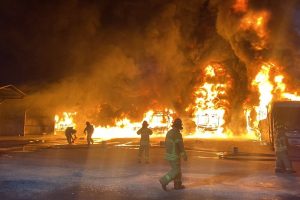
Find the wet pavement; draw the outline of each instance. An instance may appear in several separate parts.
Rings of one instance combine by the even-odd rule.
[[[40,136],[39,137],[17,138],[0,138],[0,199],[188,199],[300,199],[300,161],[293,162],[297,174],[274,174],[274,155],[269,147],[253,141],[224,141],[186,140],[186,146],[189,158],[188,162],[183,162],[182,168],[183,174],[183,181],[186,186],[185,190],[179,191],[173,190],[173,184],[168,185],[169,192],[162,191],[158,179],[168,171],[169,165],[163,160],[164,150],[161,144],[162,138],[151,139],[152,146],[150,152],[150,164],[137,164],[138,139],[115,139],[107,141],[96,140],[96,144],[89,146],[85,144],[84,138],[79,138],[74,145],[67,145],[63,136]],[[233,152],[233,147],[238,147],[238,152]]]

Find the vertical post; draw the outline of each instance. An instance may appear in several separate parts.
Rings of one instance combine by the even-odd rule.
[[[268,121],[269,129],[268,127],[269,133],[269,141],[272,146],[273,149],[274,147],[274,141],[273,137],[274,137],[273,130],[273,126],[274,122],[273,117],[274,112],[273,114],[274,110],[273,112],[273,105],[269,114]]]
[[[22,136],[25,136],[26,125],[27,121],[27,111],[25,108],[24,114],[24,118],[23,127],[23,131]]]

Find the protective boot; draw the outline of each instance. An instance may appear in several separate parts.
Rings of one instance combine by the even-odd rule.
[[[181,184],[183,183],[181,181],[179,182],[174,182],[174,189],[177,190],[185,189],[185,186]]]
[[[163,183],[163,182],[160,178],[159,181],[163,190],[166,191],[167,191],[167,186],[166,188],[167,185]]]
[[[286,172],[287,174],[291,174],[296,173],[296,171],[292,169],[287,169]]]
[[[146,165],[147,164],[149,164],[149,159],[147,157],[145,160]]]
[[[275,173],[284,173],[285,171],[285,170],[280,168],[276,168],[275,171]]]

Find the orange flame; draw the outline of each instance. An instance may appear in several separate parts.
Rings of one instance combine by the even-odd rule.
[[[294,100],[300,100],[300,96],[298,96],[296,92],[290,93],[288,89],[284,74],[282,72],[281,68],[273,63],[269,62],[261,64],[260,69],[251,84],[253,89],[259,93],[259,103],[256,105],[251,105],[244,111],[246,119],[246,124],[247,132],[238,136],[234,135],[231,130],[225,127],[226,123],[225,118],[230,106],[228,94],[232,86],[232,79],[223,66],[219,64],[212,64],[205,67],[204,72],[203,84],[195,87],[194,96],[194,103],[189,105],[186,111],[192,111],[193,120],[196,125],[196,131],[185,136],[191,138],[229,138],[252,139],[260,139],[260,133],[258,129],[259,122],[267,118],[268,111],[268,107],[272,101],[285,99]],[[98,138],[105,140],[116,138],[138,138],[136,132],[141,126],[141,122],[133,122],[126,118],[115,121],[115,126],[101,127],[95,127],[94,138]],[[154,133],[153,137],[163,137],[170,126],[173,119],[174,111],[167,109],[159,112],[151,110],[144,114],[143,120],[148,121]],[[59,114],[55,116],[55,131],[64,131],[66,127],[70,126],[77,127],[73,117],[78,113],[64,112],[60,118]],[[254,118],[252,114],[253,110],[256,113]]]
[[[287,86],[284,82],[284,76],[282,72],[280,67],[271,62],[262,64],[260,70],[252,82],[252,86],[258,89],[259,95],[259,105],[255,106],[257,116],[255,121],[254,126],[258,126],[259,121],[266,119],[268,114],[268,107],[272,101],[277,100],[300,100],[300,96],[297,95],[297,93],[291,93],[287,91]],[[246,116],[246,118],[250,116]]]
[[[194,96],[195,98],[194,104],[189,106],[188,110],[193,110],[193,120],[197,126],[195,134],[192,134],[188,137],[209,138],[216,137],[221,138],[225,138],[229,136],[228,134],[223,132],[225,122],[224,117],[226,113],[226,107],[227,106],[223,105],[223,100],[227,102],[226,95],[231,85],[231,81],[229,76],[226,76],[226,72],[224,67],[219,64],[213,64],[205,67],[204,72],[204,79],[205,83],[195,88]]]
[[[252,85],[258,87],[259,93],[260,93],[259,100],[259,105],[257,106],[255,106],[256,114],[257,112],[257,117],[256,121],[258,124],[258,121],[262,120],[267,118],[267,108],[268,106],[271,102],[273,97],[272,92],[274,88],[273,84],[270,81],[270,70],[274,65],[270,63],[271,64],[266,63],[261,66],[261,69],[252,82]]]
[[[260,50],[264,48],[265,48],[268,35],[267,28],[267,24],[269,20],[270,16],[270,13],[267,11],[250,11],[245,14],[245,15],[241,20],[240,25],[240,29],[244,30],[252,31],[256,34],[259,39],[259,40],[254,42],[251,44],[256,50]]]
[[[238,13],[243,13],[247,11],[248,9],[248,0],[236,0],[235,3],[232,8],[233,8],[234,11]]]
[[[93,135],[93,138],[100,138],[104,140],[106,140],[114,138],[135,138],[140,137],[136,134],[137,130],[141,127],[141,122],[131,122],[129,119],[125,118],[124,119],[116,121],[115,124],[117,125],[110,127],[111,126],[106,127],[102,127],[100,126],[95,128],[95,131]],[[171,123],[173,119],[171,115],[175,113],[170,109],[166,109],[162,112],[156,112],[152,110],[148,111],[149,112],[145,113],[143,121],[146,120],[149,124],[149,128],[151,128],[152,129],[154,133],[153,137],[159,137],[164,136],[165,132],[170,128]]]
[[[115,126],[110,126],[104,127],[100,126],[96,126],[94,131],[93,138],[99,138],[103,140],[106,140],[114,138],[135,138],[140,137],[136,133],[141,126],[141,122],[132,122],[127,118],[123,118],[115,121]],[[145,113],[143,121],[145,120],[149,123],[149,127],[154,131],[154,137],[159,137],[164,135],[166,131],[170,128],[171,123],[173,119],[172,116],[174,113],[174,111],[170,109],[165,109],[165,110],[158,112],[151,110]],[[71,126],[76,128],[76,124],[73,117],[78,113],[72,113],[64,112],[62,117],[55,115],[55,130],[57,131],[64,132],[67,127]]]
[[[74,116],[76,116],[77,112],[63,112],[61,118],[59,115],[55,115],[54,119],[55,123],[55,128],[54,126],[55,133],[65,131],[65,130],[67,127],[71,127],[76,128],[76,124],[74,122]]]

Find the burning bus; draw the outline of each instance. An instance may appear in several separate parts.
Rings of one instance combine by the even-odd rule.
[[[229,95],[232,91],[231,92],[233,84],[231,75],[225,68],[225,66],[220,63],[213,62],[209,64],[204,68],[202,76],[203,78],[202,82],[194,88],[193,99],[194,97],[194,102],[190,104],[186,111],[192,111],[192,121],[195,123],[196,127],[195,133],[192,133],[192,135],[197,135],[194,137],[205,138],[227,138],[229,134],[225,129],[226,117],[229,113],[230,110]]]
[[[74,127],[72,128],[76,129],[76,123],[74,121],[74,117],[75,117],[77,113],[75,112],[63,112],[61,116],[57,115],[55,115],[55,120],[54,118],[55,123],[54,130],[54,134],[59,134],[60,132],[64,133],[65,129],[68,127]]]
[[[218,10],[224,10],[219,12],[216,19],[217,33],[227,41],[232,50],[232,55],[222,58],[223,54],[217,53],[203,59],[195,59],[190,69],[177,63],[170,68],[155,71],[149,70],[143,71],[147,69],[144,64],[140,65],[136,62],[129,62],[130,69],[136,74],[129,73],[123,63],[115,63],[116,59],[106,63],[104,66],[120,66],[121,74],[117,69],[111,78],[106,75],[111,73],[111,69],[97,74],[95,81],[89,81],[88,83],[98,83],[98,81],[109,88],[114,88],[113,92],[102,86],[94,93],[106,95],[94,99],[103,99],[121,110],[119,114],[114,117],[109,125],[96,127],[95,137],[103,138],[126,137],[137,137],[134,130],[141,125],[135,119],[130,119],[130,110],[123,111],[121,107],[129,107],[133,100],[137,104],[143,101],[143,104],[136,106],[132,104],[134,112],[147,108],[154,109],[145,114],[144,119],[148,121],[151,128],[157,129],[158,133],[164,133],[170,125],[172,114],[158,111],[151,107],[151,101],[157,102],[159,108],[169,107],[182,116],[186,115],[191,118],[191,123],[196,129],[184,134],[184,136],[196,138],[237,138],[257,140],[272,141],[272,137],[268,131],[262,131],[264,126],[268,126],[268,108],[274,101],[289,100],[300,100],[297,91],[291,82],[292,74],[288,74],[287,63],[277,56],[273,56],[274,46],[272,39],[274,34],[270,28],[270,23],[274,22],[272,10],[266,8],[256,9],[247,1],[236,0],[231,5],[230,1],[221,5]],[[164,94],[174,87],[170,82],[182,80],[170,95]],[[157,68],[170,65],[152,61],[149,69],[157,64]],[[107,77],[103,84],[98,76],[103,74]],[[172,58],[177,56],[179,52],[174,52]],[[147,75],[152,75],[151,79],[146,79]],[[170,56],[162,60],[171,60]],[[172,75],[164,74],[172,71]],[[176,71],[178,76],[173,75]],[[115,80],[122,80],[121,83]],[[141,116],[139,120],[143,120]]]
[[[114,138],[135,138],[139,136],[135,133],[141,126],[141,122],[133,122],[129,119],[125,117],[126,118],[115,120],[115,124],[112,126],[106,125],[108,126],[100,126],[96,124],[92,124],[95,126],[95,130],[92,138],[98,138],[102,140],[108,140]],[[170,109],[166,109],[164,110],[157,110],[155,111],[151,110],[144,114],[144,117],[142,121],[144,120],[148,121],[150,127],[153,131],[155,135],[153,136],[158,137],[163,136],[170,127],[173,119],[174,112]],[[73,112],[63,112],[61,115],[57,114],[55,117],[55,133],[60,134],[58,133],[63,133],[66,128],[70,126],[76,128],[81,128],[77,125],[78,121],[76,116],[81,113]]]
[[[72,42],[78,49],[57,42],[57,46],[48,50],[65,48],[60,59],[41,60],[32,64],[38,64],[37,72],[52,71],[45,82],[54,84],[35,84],[41,86],[40,91],[33,89],[34,93],[26,103],[27,108],[47,111],[50,116],[49,124],[53,124],[54,113],[59,113],[55,118],[55,132],[63,132],[67,126],[72,126],[80,131],[86,120],[93,122],[96,129],[94,137],[104,138],[125,137],[136,137],[135,131],[143,119],[149,121],[150,127],[162,135],[170,126],[172,115],[165,112],[164,108],[170,108],[182,118],[186,117],[188,121],[184,121],[184,132],[189,124],[192,130],[183,135],[198,138],[228,138],[239,137],[243,139],[269,140],[269,135],[261,132],[260,128],[266,124],[268,114],[267,107],[275,101],[286,99],[294,100],[297,95],[295,84],[299,79],[298,63],[299,59],[298,44],[299,36],[299,17],[294,17],[295,22],[291,21],[294,8],[294,3],[263,1],[233,0],[231,1],[193,1],[188,4],[176,2],[158,4],[153,17],[142,12],[136,12],[130,6],[142,6],[143,3],[129,3],[121,13],[117,5],[116,11],[109,12],[112,24],[102,22],[97,15],[91,15],[87,25],[82,25],[87,31],[78,29],[78,33],[90,33],[92,37],[81,37],[81,34],[75,34],[79,42]],[[108,104],[108,108],[102,107],[105,116],[94,117],[98,105]],[[285,12],[289,14],[283,19],[277,12],[287,5],[292,9]],[[33,119],[26,127],[40,127],[35,124],[46,124]],[[124,32],[135,36],[124,40]],[[117,19],[124,19],[124,26],[120,27]],[[109,30],[113,27],[118,27],[113,35]],[[76,44],[84,44],[88,51]],[[146,118],[148,110],[152,110],[150,116]],[[35,128],[41,132],[46,128]],[[135,22],[129,19],[142,19]],[[39,58],[49,58],[44,56],[35,56]],[[97,27],[103,24],[103,29]],[[80,41],[87,38],[91,38],[86,41]],[[44,42],[34,42],[38,45]],[[53,55],[44,52],[43,55]],[[26,70],[32,76],[31,70]],[[42,70],[43,66],[50,67]],[[152,8],[156,8],[154,1]],[[75,30],[79,26],[72,26]],[[16,117],[22,119],[24,115]],[[290,33],[288,38],[285,33]],[[156,103],[157,107],[152,106]]]
[[[151,111],[147,113],[145,118],[143,119],[147,121],[148,121],[150,125],[149,128],[150,128],[157,134],[161,135],[166,133],[171,126],[172,121],[173,119],[172,114],[174,114],[175,113],[171,110],[165,109],[167,110],[161,111]],[[140,128],[139,126],[138,128]]]

